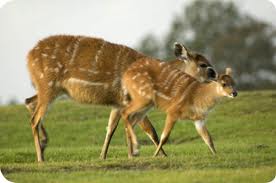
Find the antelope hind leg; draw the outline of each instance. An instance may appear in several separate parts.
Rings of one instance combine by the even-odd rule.
[[[40,124],[41,125],[38,125],[41,131],[41,135],[42,137],[40,142],[42,154],[42,158],[44,155],[44,151],[46,148],[48,141],[48,137],[47,132],[42,123],[41,121]],[[37,95],[35,95],[29,98],[25,99],[25,103],[26,107],[29,111],[32,116],[37,106],[37,99],[38,99]]]
[[[107,154],[109,145],[111,141],[113,135],[118,125],[119,121],[121,117],[120,110],[116,108],[113,108],[111,111],[108,124],[105,140],[102,149],[100,157],[102,159],[106,159]]]
[[[176,121],[172,116],[168,115],[167,116],[164,129],[163,130],[161,137],[160,142],[154,154],[154,157],[156,157],[159,153],[162,148],[162,147],[167,141]]]
[[[139,125],[151,140],[155,145],[157,148],[159,144],[159,139],[155,129],[152,124],[150,120],[149,120],[147,116],[144,119],[138,123]],[[167,156],[167,155],[163,149],[162,146],[160,150],[162,156]]]

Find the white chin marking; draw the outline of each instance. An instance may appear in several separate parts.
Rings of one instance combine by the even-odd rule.
[[[226,96],[228,96],[228,98],[233,98],[235,97],[231,94]]]

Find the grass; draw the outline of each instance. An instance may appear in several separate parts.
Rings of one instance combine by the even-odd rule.
[[[270,182],[276,174],[276,91],[258,91],[256,92],[242,92],[238,98],[231,100],[227,99],[217,106],[208,119],[208,128],[212,135],[218,152],[217,156],[212,156],[207,147],[198,136],[192,123],[188,121],[179,121],[172,132],[169,142],[163,147],[170,157],[164,158],[152,158],[155,149],[145,134],[137,126],[136,131],[141,145],[140,156],[130,160],[128,159],[124,131],[120,123],[112,141],[107,160],[103,161],[98,158],[105,135],[105,130],[110,108],[100,106],[82,105],[67,101],[59,101],[53,105],[45,121],[50,140],[46,153],[46,162],[42,164],[35,163],[36,159],[31,129],[29,123],[29,114],[23,105],[0,107],[0,168],[5,176],[13,182],[54,182],[94,183],[113,182],[186,182],[198,183],[245,182]],[[165,114],[159,111],[152,111],[149,116],[160,135],[164,124]]]

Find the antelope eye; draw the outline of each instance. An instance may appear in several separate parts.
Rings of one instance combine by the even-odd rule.
[[[202,68],[206,68],[207,66],[207,64],[200,64],[201,69]]]
[[[226,84],[224,83],[221,85],[224,87],[226,87]]]

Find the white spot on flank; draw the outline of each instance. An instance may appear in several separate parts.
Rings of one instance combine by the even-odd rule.
[[[145,84],[144,86],[139,89],[142,90],[143,90],[149,87],[151,87],[151,85],[149,84]]]
[[[107,75],[111,75],[113,73],[109,72],[106,72]]]
[[[161,66],[165,64],[165,62],[160,62],[159,65]]]
[[[170,69],[170,65],[166,65],[168,66],[162,67],[160,74],[160,78],[161,76],[162,78],[163,74],[167,75],[167,70]]]
[[[45,58],[48,57],[48,55],[44,53],[40,54],[43,55],[41,56]]]
[[[102,52],[102,50],[104,47],[106,43],[105,41],[104,41],[100,48],[97,52],[95,56],[95,59],[94,59],[97,64],[99,57],[99,56]]]
[[[40,59],[36,58],[34,59],[34,63],[35,63]]]
[[[41,79],[45,76],[44,75],[42,72],[40,75],[40,79]]]
[[[73,84],[76,83],[81,84],[87,86],[104,86],[105,88],[108,87],[108,83],[96,82],[92,82],[84,80],[83,80],[76,78],[72,78],[68,79],[68,82]]]
[[[146,96],[147,99],[151,99],[151,96],[149,95]]]
[[[146,93],[141,90],[139,90],[138,93],[139,95],[144,96],[145,94]]]
[[[59,68],[55,68],[54,70],[57,74],[59,72]]]
[[[48,86],[52,87],[54,83],[55,82],[51,81],[48,83]]]
[[[179,72],[175,72],[171,77],[169,83],[173,83],[175,80],[176,79],[179,77],[179,73],[181,73],[181,71],[177,71]]]
[[[132,80],[134,80],[142,74],[138,73],[132,77]]]
[[[99,71],[93,70],[86,70],[89,72],[93,74],[99,74]]]
[[[72,51],[70,51],[73,44],[71,43],[67,46],[66,50],[66,54],[70,53]]]
[[[79,68],[79,70],[85,72],[83,71],[88,71],[88,70],[83,68]]]
[[[172,83],[175,78],[180,71],[176,69],[172,70],[171,70],[163,83],[163,86],[167,86],[171,83]]]
[[[59,62],[57,62],[58,67],[61,68],[63,67],[61,63]]]
[[[63,73],[64,73],[64,74],[68,72],[68,69],[65,69]]]
[[[120,48],[122,47],[119,47],[119,51],[116,57],[116,59],[114,63],[115,67],[114,65],[114,70],[113,74],[114,72],[114,77],[115,77],[112,83],[112,87],[115,87],[119,82],[120,84],[120,79],[119,64],[119,60],[121,56],[122,51],[124,47]]]
[[[157,95],[162,98],[166,100],[171,100],[171,97],[169,97],[164,94],[160,92],[156,92]]]
[[[189,75],[185,74],[182,74],[178,77],[177,78],[175,82],[174,81],[174,86],[178,86],[178,84],[180,81],[183,85],[184,81],[185,83],[186,81],[189,77],[186,77]]]
[[[78,38],[75,42],[73,48],[73,52],[71,58],[69,62],[69,64],[72,64],[74,61],[77,54],[77,53],[81,39],[84,39],[82,38]]]

